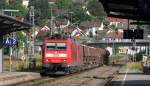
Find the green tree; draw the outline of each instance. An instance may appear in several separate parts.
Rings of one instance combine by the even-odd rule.
[[[36,8],[36,1],[38,0],[29,0],[29,6],[35,6]]]
[[[60,9],[69,9],[73,4],[72,0],[57,0],[56,3],[56,4],[59,10]]]
[[[0,9],[5,9],[7,5],[6,0],[1,0],[0,3]]]
[[[72,23],[77,23],[78,21],[78,24],[83,21],[91,20],[91,17],[87,14],[85,9],[83,8],[83,4],[82,3],[74,2],[71,0],[57,0],[56,5],[58,9],[62,9],[67,11],[66,15],[67,14],[68,14],[67,17]],[[63,16],[62,18],[64,18]]]
[[[102,5],[98,0],[90,0],[88,3],[87,8],[91,15],[96,17],[100,17],[101,18],[106,17],[106,14]]]
[[[35,24],[38,25],[42,26],[46,24],[44,23],[46,23],[50,13],[49,12],[49,5],[48,0],[30,0],[29,2],[29,6],[34,6],[35,18]]]
[[[72,19],[72,21],[73,23],[77,21],[79,21],[79,23],[83,21],[89,21],[93,18],[87,14],[85,9],[82,8],[82,4],[74,3],[74,6],[73,4],[74,7],[73,6],[71,10],[73,14],[71,15]]]
[[[10,13],[10,12],[7,13],[11,15],[11,16],[17,15],[18,16],[25,16],[27,12],[27,10],[26,10],[24,6],[23,8],[22,2],[23,4],[23,0],[10,0],[8,5],[7,8],[8,9],[20,10],[19,11],[19,12],[12,13],[14,14],[12,15]]]

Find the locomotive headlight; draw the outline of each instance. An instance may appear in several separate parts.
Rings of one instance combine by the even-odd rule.
[[[58,54],[60,58],[61,57],[67,57],[67,54]]]
[[[44,56],[49,57],[53,57],[55,55],[53,54],[47,54]]]

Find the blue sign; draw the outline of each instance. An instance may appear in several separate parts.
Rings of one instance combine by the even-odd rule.
[[[8,38],[3,40],[3,45],[10,46],[16,45],[17,44],[17,40],[13,38]]]

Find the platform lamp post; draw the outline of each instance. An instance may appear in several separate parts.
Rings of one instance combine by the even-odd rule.
[[[12,56],[13,50],[12,52],[12,47],[9,47],[10,52],[8,53],[10,53],[9,62],[9,72],[12,72]],[[13,16],[13,12],[19,12],[19,10],[9,9],[4,9],[1,11],[6,12],[10,12],[10,16]],[[14,38],[15,37],[15,33],[11,33],[13,34],[10,36]]]

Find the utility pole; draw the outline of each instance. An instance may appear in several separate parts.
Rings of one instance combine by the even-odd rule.
[[[50,35],[52,35],[53,23],[53,16],[52,9],[52,5],[51,8],[51,19],[50,23],[51,23],[50,31]]]
[[[32,30],[31,28],[30,34],[31,33],[28,38],[28,56],[29,64],[29,68],[32,68],[33,67],[32,63],[33,65],[34,57],[35,57],[34,52],[34,42],[35,32],[35,28],[34,26]],[[29,8],[29,20],[32,25],[34,25],[34,8],[35,7],[31,6]],[[33,35],[32,36],[32,34],[33,34]]]
[[[50,28],[50,35],[54,34],[53,33],[54,28],[53,21],[54,20],[53,13],[53,7],[54,3],[53,2],[49,2],[50,6],[51,17],[50,24],[51,25]]]
[[[35,16],[34,11],[34,6],[30,6],[29,12],[30,10],[29,15],[30,13],[30,24],[31,22],[34,26],[34,14]]]

